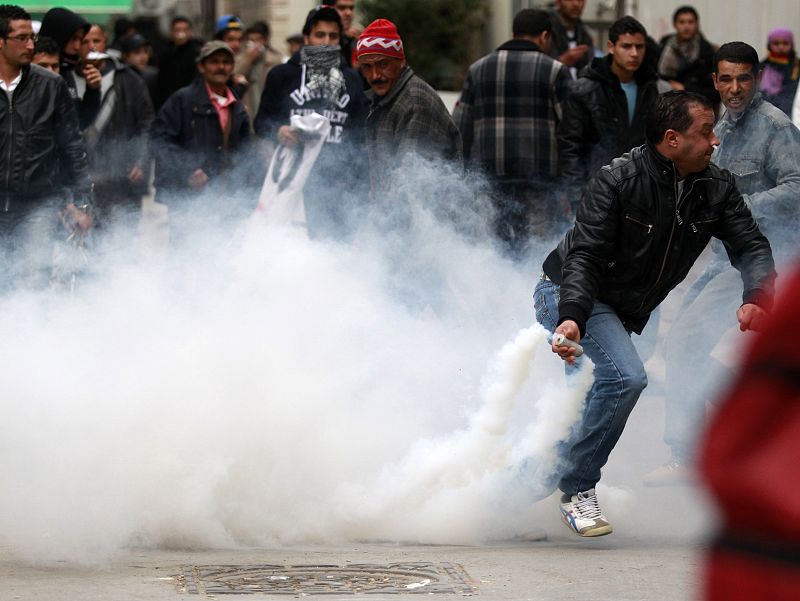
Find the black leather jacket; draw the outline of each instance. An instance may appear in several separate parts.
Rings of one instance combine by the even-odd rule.
[[[51,199],[64,193],[64,187],[72,190],[76,204],[83,204],[89,201],[91,186],[87,168],[87,158],[83,139],[79,130],[77,115],[67,85],[61,77],[40,67],[34,65],[23,67],[21,80],[10,98],[6,92],[0,91],[0,184],[2,191],[0,198],[0,211],[16,211],[34,208],[40,199]]]
[[[583,335],[595,298],[615,308],[625,327],[640,334],[652,311],[685,276],[713,236],[728,243],[733,261],[741,272],[744,285],[743,301],[769,309],[775,272],[771,249],[734,184],[732,174],[711,164],[704,171],[687,177],[677,205],[678,180],[673,164],[649,145],[636,148],[601,169],[589,183],[578,210],[576,222],[544,263],[545,274],[560,286],[559,323],[569,319],[577,323]]]

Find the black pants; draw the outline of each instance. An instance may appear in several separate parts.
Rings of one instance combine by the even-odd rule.
[[[532,239],[549,240],[562,235],[569,225],[567,216],[560,203],[558,195],[545,183],[510,183],[500,182],[495,184],[492,199],[495,210],[494,230],[496,235],[512,255],[521,255],[525,253]]]

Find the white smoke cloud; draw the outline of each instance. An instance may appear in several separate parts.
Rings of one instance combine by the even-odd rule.
[[[524,264],[505,260],[486,239],[484,211],[478,202],[462,202],[472,185],[459,176],[419,168],[415,180],[419,198],[409,204],[407,229],[391,234],[364,231],[346,243],[308,240],[300,230],[258,227],[233,244],[201,230],[187,242],[186,263],[140,265],[94,256],[96,276],[83,282],[72,296],[21,292],[4,298],[0,310],[3,421],[0,425],[0,542],[26,557],[97,561],[131,544],[188,547],[380,539],[436,542],[479,541],[530,529],[523,514],[556,458],[552,448],[577,419],[590,378],[588,368],[567,388],[560,360],[549,352],[545,333],[534,321],[531,295],[539,256]],[[538,469],[526,475],[520,466],[533,456]],[[455,230],[445,218],[463,207]]]
[[[236,239],[216,229],[218,197],[199,205],[195,232],[165,265],[158,248],[145,248],[147,261],[138,262],[93,253],[93,276],[81,282],[73,295],[18,291],[0,299],[0,374],[3,384],[0,430],[0,543],[25,558],[100,561],[131,545],[189,548],[379,540],[439,543],[469,543],[512,537],[538,527],[560,529],[555,503],[533,504],[551,492],[550,478],[557,461],[554,444],[565,437],[578,417],[592,376],[589,364],[567,385],[561,361],[549,351],[544,332],[534,322],[532,291],[544,257],[556,240],[539,241],[525,262],[505,259],[490,241],[487,208],[474,193],[480,183],[447,170],[416,163],[396,190],[403,203],[392,217],[393,231],[360,214],[361,230],[348,241],[310,240],[299,229],[257,226]],[[648,397],[639,404],[598,488],[602,505],[618,531],[663,537],[678,532],[694,536],[709,519],[695,496],[635,489],[642,473],[655,467],[663,420]]]

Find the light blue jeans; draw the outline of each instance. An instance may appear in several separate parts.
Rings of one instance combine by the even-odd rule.
[[[581,341],[585,353],[594,363],[594,382],[588,393],[582,421],[562,449],[562,468],[558,488],[570,496],[594,487],[601,478],[601,471],[622,433],[629,415],[647,384],[645,369],[634,347],[631,337],[613,308],[602,302],[596,301],[586,327],[586,334]],[[534,299],[537,321],[552,333],[558,322],[559,286],[542,277],[536,285]],[[574,366],[565,365],[568,376],[580,364],[580,357]]]

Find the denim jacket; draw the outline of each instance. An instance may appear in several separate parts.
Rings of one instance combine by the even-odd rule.
[[[728,111],[724,112],[715,126],[714,132],[720,140],[720,145],[714,152],[712,159],[718,166],[728,170],[735,176],[736,184],[758,223],[761,230],[768,238],[776,255],[786,257],[796,253],[797,236],[800,231],[800,131],[784,113],[762,98],[760,93],[756,93],[749,107],[738,119]]]

